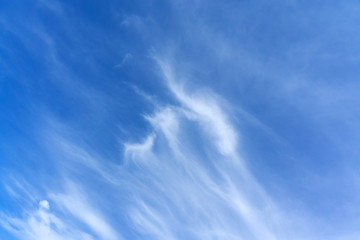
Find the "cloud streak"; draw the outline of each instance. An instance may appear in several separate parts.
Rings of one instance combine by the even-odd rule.
[[[67,191],[64,193],[48,193],[49,199],[53,205],[53,210],[48,200],[42,200],[38,202],[38,206],[34,208],[30,207],[25,209],[21,218],[13,217],[1,212],[1,218],[0,225],[15,235],[18,239],[41,240],[60,240],[67,239],[90,240],[94,239],[117,240],[122,238],[107,222],[100,212],[91,205],[82,191],[74,182],[67,181]],[[86,228],[80,227],[81,224],[86,224]]]
[[[183,235],[190,239],[200,238],[207,239],[222,237],[233,239],[279,239],[273,226],[269,225],[273,212],[269,211],[270,199],[264,192],[245,167],[244,163],[237,150],[237,134],[230,122],[226,113],[221,110],[221,104],[216,96],[209,91],[205,92],[200,91],[193,95],[189,95],[174,74],[168,62],[155,58],[170,90],[181,106],[168,106],[157,111],[154,115],[146,117],[156,132],[148,137],[152,140],[150,145],[148,140],[141,145],[136,144],[126,148],[126,156],[132,156],[132,161],[142,160],[141,170],[147,179],[145,183],[146,189],[152,189],[142,193],[152,201],[139,200],[140,207],[135,207],[132,217],[136,224],[156,238],[165,239],[182,239]],[[183,129],[194,124],[197,129],[195,134],[201,134],[203,141],[199,146],[193,147],[189,141],[192,133]],[[219,155],[212,155],[201,152],[198,148],[207,151],[213,151]],[[154,150],[158,147],[163,148],[164,144],[169,146],[165,149]],[[256,195],[256,202],[251,202]],[[205,165],[212,165],[211,169]],[[180,228],[184,229],[182,234]],[[137,155],[140,151],[141,156]]]

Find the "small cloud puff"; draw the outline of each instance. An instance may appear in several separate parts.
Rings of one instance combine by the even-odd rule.
[[[39,202],[39,206],[44,209],[49,210],[50,209],[50,205],[48,201],[46,200],[42,200]]]

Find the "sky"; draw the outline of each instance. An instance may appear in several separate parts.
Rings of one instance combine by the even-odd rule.
[[[322,240],[354,240],[360,238],[360,107],[360,27],[360,1],[232,0],[221,1],[209,0],[106,0],[102,1],[84,0],[63,1],[55,0],[0,0],[0,240],[133,240],[139,239],[160,240]]]

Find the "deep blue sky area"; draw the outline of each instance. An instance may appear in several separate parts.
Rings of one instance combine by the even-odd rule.
[[[0,239],[39,240],[108,240],[137,239],[191,240],[196,239],[273,240],[304,239],[355,240],[360,238],[360,165],[359,161],[360,123],[360,27],[360,3],[356,1],[287,1],[283,0],[229,1],[200,0],[96,1],[21,0],[0,1]]]

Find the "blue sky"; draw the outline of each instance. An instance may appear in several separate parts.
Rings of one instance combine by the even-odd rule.
[[[360,105],[360,44],[360,3],[356,1],[224,1],[202,0],[94,1],[19,0],[0,2],[0,239],[41,240],[84,240],[161,239],[168,240],[193,239],[270,240],[307,239],[351,240],[360,238],[360,176],[359,171]]]

